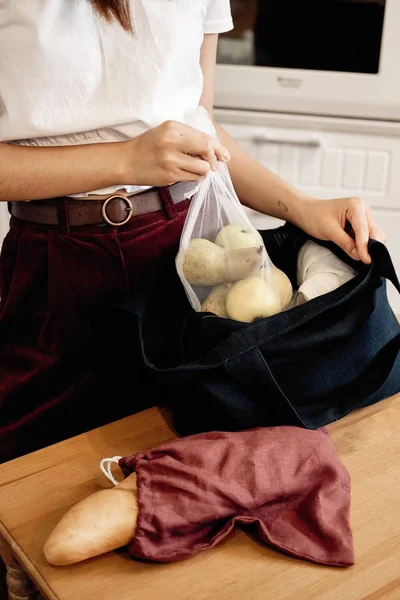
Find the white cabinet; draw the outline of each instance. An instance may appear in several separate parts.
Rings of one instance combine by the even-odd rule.
[[[400,276],[400,123],[391,123],[328,118],[319,118],[240,111],[217,110],[216,117],[233,138],[240,142],[256,159],[306,193],[321,198],[360,196],[370,205],[377,223],[385,232],[388,238],[388,247],[397,271]],[[275,227],[282,222],[253,211],[248,211],[250,219],[260,229]],[[396,312],[400,313],[400,296],[389,283],[388,289],[391,303]]]

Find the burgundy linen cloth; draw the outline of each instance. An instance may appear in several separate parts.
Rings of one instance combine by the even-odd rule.
[[[126,226],[118,227],[92,225],[72,228],[52,228],[31,224],[12,217],[9,231],[4,241],[0,259],[0,463],[148,407],[140,390],[136,385],[134,368],[123,366],[123,352],[111,347],[97,317],[105,307],[121,301],[143,279],[148,277],[153,265],[169,252],[175,257],[189,204],[186,200],[174,206],[167,189],[162,189],[165,210],[134,217]],[[121,390],[127,385],[132,388],[128,395]]]
[[[350,525],[350,477],[339,457],[326,430],[311,431],[295,427],[260,428],[239,432],[213,432],[185,437],[144,453],[120,459],[119,464],[125,477],[135,471],[137,475],[139,513],[136,534],[129,548],[130,554],[136,558],[160,562],[171,562],[187,558],[216,545],[226,538],[238,524],[259,540],[295,557],[324,565],[346,567],[354,564],[353,540]]]

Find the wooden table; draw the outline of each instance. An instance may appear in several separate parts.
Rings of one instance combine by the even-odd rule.
[[[162,409],[152,409],[10,462],[0,467],[0,533],[3,539],[3,555],[9,566],[11,599],[36,598],[30,579],[34,582],[46,600],[345,600],[400,600],[400,399],[399,395],[357,412],[330,427],[331,434],[338,452],[352,477],[352,526],[355,540],[356,566],[346,570],[318,566],[285,556],[254,541],[238,529],[233,537],[216,547],[185,561],[169,565],[148,564],[134,561],[123,552],[114,552],[71,567],[50,567],[42,555],[43,542],[61,516],[70,506],[96,490],[110,486],[98,467],[101,457],[130,454],[156,446],[175,437]]]

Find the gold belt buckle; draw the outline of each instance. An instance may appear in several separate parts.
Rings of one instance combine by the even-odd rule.
[[[133,207],[131,201],[128,197],[122,195],[114,194],[106,199],[103,203],[101,211],[103,219],[111,226],[121,226],[127,223],[131,218],[133,214]],[[112,221],[107,214],[107,208],[110,202],[116,199],[118,199],[123,201],[125,205],[125,211],[128,213],[126,218],[124,220],[117,222]]]

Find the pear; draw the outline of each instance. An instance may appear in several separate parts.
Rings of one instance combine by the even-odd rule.
[[[201,306],[201,312],[209,312],[223,318],[228,318],[228,314],[226,308],[226,300],[227,294],[233,283],[223,283],[213,288]]]
[[[228,224],[220,230],[215,239],[216,244],[226,249],[234,249],[256,247],[263,245],[263,241],[258,231],[254,228],[244,224]]]
[[[185,252],[183,259],[183,274],[189,284],[196,286],[212,286],[231,281],[235,281],[246,277],[262,263],[263,246],[230,250],[226,250],[214,243],[204,238],[192,238]]]
[[[274,265],[272,265],[271,274],[272,280],[275,280],[279,290],[282,305],[282,309],[285,309],[290,303],[292,299],[293,293],[293,289],[292,284],[289,278],[284,271],[280,270]]]
[[[262,277],[265,281],[269,281],[275,285],[278,289],[281,300],[281,306],[282,310],[286,308],[290,303],[292,299],[293,295],[293,288],[291,282],[289,278],[284,271],[281,270],[271,263],[270,264],[270,268],[263,267],[256,272],[258,276]]]
[[[125,546],[131,542],[135,535],[138,512],[136,474],[132,474],[114,488],[97,491],[73,506],[66,512],[50,534],[45,543],[43,551],[47,562],[56,566],[70,565]]]
[[[277,286],[273,283],[265,280],[257,273],[234,283],[228,292],[226,300],[226,306],[227,312],[230,318],[238,321],[250,323],[259,318],[265,318],[281,312],[281,298]]]

